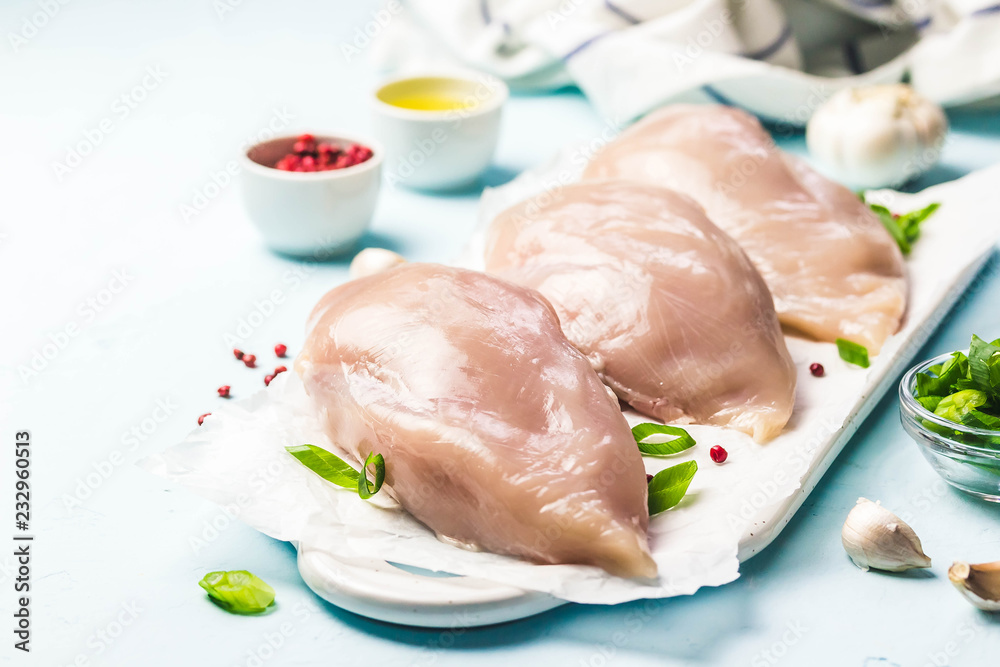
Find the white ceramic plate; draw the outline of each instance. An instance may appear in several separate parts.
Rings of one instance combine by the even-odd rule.
[[[446,575],[399,566],[375,559],[360,559],[350,562],[346,559],[339,559],[323,551],[299,547],[298,568],[305,583],[319,596],[338,607],[369,618],[410,626],[438,628],[464,628],[495,624],[527,617],[562,605],[566,602],[548,595],[470,577]]]

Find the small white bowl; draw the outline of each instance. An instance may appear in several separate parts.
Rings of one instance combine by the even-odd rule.
[[[385,82],[374,92],[374,122],[376,134],[386,147],[386,180],[391,186],[402,185],[413,189],[447,190],[470,184],[490,166],[498,142],[502,108],[509,95],[505,82],[491,75],[477,74],[444,74],[399,77]],[[429,95],[461,100],[470,106],[461,109],[431,110],[407,108],[398,105],[409,97]]]
[[[320,172],[291,172],[273,168],[279,159],[290,152],[299,135],[284,136],[251,146],[241,157],[241,189],[246,211],[269,247],[280,253],[301,257],[324,259],[351,250],[370,224],[375,210],[381,182],[382,146],[368,139],[339,134],[314,134],[317,140],[344,146],[356,143],[371,149],[374,155],[366,161],[350,167]]]

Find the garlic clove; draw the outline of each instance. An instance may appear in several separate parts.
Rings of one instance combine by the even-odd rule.
[[[894,572],[930,567],[931,559],[923,552],[919,538],[908,524],[876,502],[860,497],[847,517],[842,530],[842,544],[853,562],[862,570],[875,569]]]
[[[353,259],[349,268],[349,276],[352,280],[377,274],[407,262],[404,258],[395,252],[382,248],[364,248]]]
[[[807,124],[806,140],[809,151],[828,175],[849,185],[862,188],[896,187],[928,170],[938,161],[948,129],[947,117],[940,106],[916,93],[910,86],[903,84],[865,86],[839,91],[817,108]]]
[[[949,579],[960,592],[976,607],[985,611],[1000,611],[1000,561],[988,563],[970,564],[960,561],[955,561],[948,572]]]

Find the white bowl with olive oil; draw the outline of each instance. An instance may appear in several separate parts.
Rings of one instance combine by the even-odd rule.
[[[418,189],[441,190],[455,189],[471,184],[487,169],[493,158],[499,136],[502,107],[509,95],[508,87],[498,78],[486,74],[474,73],[399,77],[383,83],[374,93],[374,119],[376,135],[385,147],[385,175],[389,185]]]

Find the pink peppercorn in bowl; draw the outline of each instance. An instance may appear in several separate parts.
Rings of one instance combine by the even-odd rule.
[[[381,183],[382,147],[373,140],[338,134],[283,136],[251,146],[241,157],[241,190],[246,211],[269,247],[278,253],[321,260],[344,253],[353,248],[370,224],[375,211]],[[315,145],[303,147],[302,140],[308,136]]]

